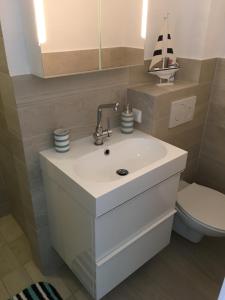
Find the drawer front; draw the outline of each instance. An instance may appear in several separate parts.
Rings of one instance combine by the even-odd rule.
[[[162,219],[161,223],[159,222],[157,226],[146,230],[144,234],[141,233],[139,237],[135,239],[132,243],[127,245],[127,247],[119,249],[121,251],[116,251],[107,257],[97,262],[96,275],[96,299],[100,299],[111,290],[136,270],[166,246],[167,246],[170,241],[171,232],[173,220],[173,215],[169,214],[169,217]]]
[[[95,220],[95,250],[96,260],[100,259],[114,250],[138,233],[144,227],[153,224],[158,220],[169,212],[174,211],[177,194],[177,190],[179,182],[179,175],[175,175],[167,180],[137,196],[109,212],[101,216]]]

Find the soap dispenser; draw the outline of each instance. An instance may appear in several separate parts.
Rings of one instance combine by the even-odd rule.
[[[121,132],[127,134],[133,133],[134,129],[134,117],[131,104],[127,103],[129,104],[126,104],[124,110],[121,114]]]

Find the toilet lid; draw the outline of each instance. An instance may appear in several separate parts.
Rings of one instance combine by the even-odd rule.
[[[178,192],[178,199],[177,204],[179,208],[201,223],[219,230],[225,231],[225,195],[221,193],[210,188],[193,183],[187,187],[182,190]]]

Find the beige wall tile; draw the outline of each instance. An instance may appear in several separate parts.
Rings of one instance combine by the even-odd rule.
[[[190,81],[199,82],[201,71],[201,67],[202,63],[201,60],[193,59],[179,58],[178,61],[179,64],[181,69],[177,72],[176,77],[177,80]]]
[[[224,99],[225,88],[223,89],[218,88],[218,86],[214,85],[213,84],[211,91],[211,103],[215,105],[218,105],[225,106],[225,97]]]
[[[209,121],[208,121],[206,128],[206,130],[202,146],[202,154],[205,154],[209,157],[225,164],[225,136],[225,123],[223,127]],[[225,112],[224,110],[224,114],[225,116]]]
[[[12,83],[12,79],[9,74],[8,74],[1,72],[0,73],[0,87],[1,97],[3,105],[4,106],[11,106],[15,108],[16,103],[15,102],[15,97]]]
[[[1,23],[0,25],[0,37],[3,37]]]
[[[11,132],[9,132],[10,146],[11,154],[12,152],[13,157],[15,157],[19,160],[24,161],[25,159],[23,144],[22,140],[16,135]]]
[[[1,35],[0,38],[0,72],[8,73],[8,68],[6,56],[5,52],[4,45],[3,37]]]
[[[201,65],[201,69],[199,81],[202,83],[204,82],[208,82],[212,83],[212,82],[214,78],[215,72],[217,61],[217,60],[218,59],[215,58],[211,59],[203,60]]]
[[[223,193],[225,193],[225,164],[222,163],[215,160],[211,157],[209,157],[203,154],[200,155],[199,167],[197,175],[197,181],[201,184],[208,186],[217,190]]]
[[[19,104],[31,103],[38,102],[38,105],[44,101],[49,98],[54,100],[56,96],[61,97],[63,102],[64,94],[68,95],[72,93],[77,92],[75,93],[86,91],[93,90],[104,87],[104,88],[109,87],[127,85],[129,78],[129,69],[127,68],[120,69],[110,70],[79,75],[55,78],[45,80],[31,75],[17,76],[12,78],[16,97],[16,102]]]
[[[137,66],[133,66],[128,69],[129,71],[129,85],[132,86],[137,84],[150,83],[154,83],[158,82],[158,79],[154,76],[149,74],[148,71],[149,62],[147,61],[145,61],[143,65]]]
[[[152,132],[153,126],[154,103],[154,102],[149,96],[149,95],[142,93],[136,90],[130,89],[128,91],[128,101],[132,104],[133,108],[136,108],[142,111],[142,122],[141,124],[137,123],[135,123],[135,127],[138,129],[150,134]]]
[[[16,109],[10,106],[5,106],[5,114],[8,130],[12,132],[12,133],[18,137],[22,136],[21,135],[20,126],[20,124],[17,111]]]
[[[225,88],[225,59],[220,58],[220,59],[217,60],[217,63],[215,73],[213,84],[219,88],[224,90]]]
[[[209,110],[203,139],[201,148],[199,169],[197,176],[197,180],[201,183],[217,189],[225,193],[225,184],[224,180],[225,174],[225,157],[224,153],[225,145],[225,80],[225,59],[217,59],[217,64],[214,78],[213,87],[211,93]]]

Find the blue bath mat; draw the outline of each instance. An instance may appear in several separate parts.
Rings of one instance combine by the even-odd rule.
[[[13,297],[8,300],[47,300],[45,299],[54,300],[63,300],[63,299],[57,291],[51,284],[43,282],[38,282],[40,283],[33,284],[29,287],[25,289],[24,290]]]

